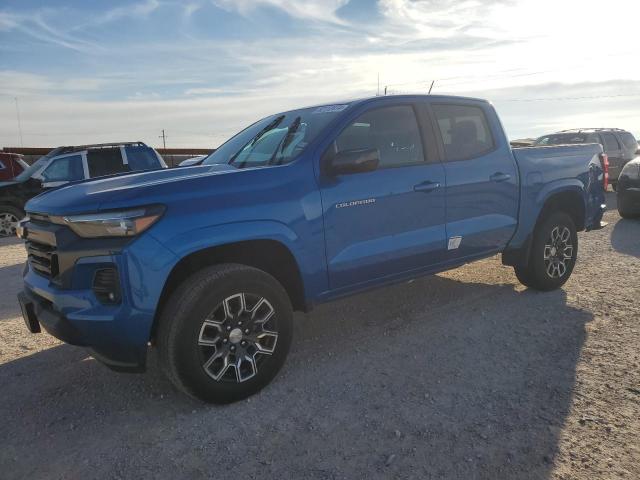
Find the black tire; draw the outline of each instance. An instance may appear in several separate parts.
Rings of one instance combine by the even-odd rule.
[[[157,337],[157,344],[161,367],[172,382],[182,391],[205,402],[222,404],[237,401],[254,394],[271,382],[283,365],[289,350],[292,338],[292,307],[286,291],[272,276],[258,269],[236,264],[224,264],[205,268],[188,277],[171,296],[161,314]],[[259,315],[269,319],[262,324]],[[244,353],[238,363],[239,352]]]
[[[578,239],[575,225],[569,214],[559,212],[550,215],[539,223],[534,231],[530,257],[526,266],[518,266],[514,267],[517,278],[524,285],[530,288],[542,291],[550,291],[561,287],[569,278],[576,263],[578,248]],[[567,243],[560,240],[553,241],[554,233],[566,235]]]
[[[14,236],[16,233],[15,229],[17,222],[24,218],[25,214],[19,209],[15,207],[8,205],[0,205],[0,237]],[[14,225],[10,227],[8,223],[10,217],[11,218],[15,219]]]
[[[640,217],[640,212],[636,211],[635,212],[628,208],[623,199],[618,195],[617,202],[617,209],[621,217],[625,219],[632,219]]]

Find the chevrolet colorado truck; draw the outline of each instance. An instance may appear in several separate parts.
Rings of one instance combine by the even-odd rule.
[[[269,384],[283,364],[292,340],[292,311],[309,311],[317,304],[370,289],[450,269],[499,253],[525,286],[544,291],[560,288],[572,274],[578,251],[578,231],[602,228],[608,162],[599,144],[512,149],[490,102],[476,99],[433,95],[377,97],[299,109],[269,116],[239,132],[197,166],[85,181],[44,193],[29,201],[17,234],[25,239],[28,258],[19,300],[28,329],[36,334],[42,328],[67,343],[89,347],[94,358],[119,371],[144,371],[148,347],[157,348],[161,367],[179,389],[206,402],[223,403],[243,399]]]

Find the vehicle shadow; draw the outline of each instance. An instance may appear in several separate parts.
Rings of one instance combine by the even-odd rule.
[[[207,406],[176,392],[159,372],[154,354],[147,375],[115,374],[88,357],[84,350],[69,346],[56,347],[0,366],[0,442],[0,466],[6,478],[55,477],[217,478],[215,472],[233,471],[237,476],[272,478],[549,478],[560,430],[569,411],[578,357],[585,338],[585,324],[593,318],[589,312],[568,306],[563,290],[544,294],[515,290],[514,285],[473,283],[435,276],[321,306],[308,316],[296,315],[295,341],[286,366],[271,386],[249,400],[222,407]]]
[[[633,220],[627,219],[619,219],[616,223],[611,235],[611,245],[616,251],[630,256],[640,257],[640,219]]]
[[[22,288],[22,273],[24,269],[24,263],[0,267],[0,285],[2,285],[3,293],[0,297],[0,322],[21,315],[17,295]]]

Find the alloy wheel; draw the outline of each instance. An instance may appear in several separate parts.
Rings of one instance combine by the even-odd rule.
[[[274,308],[268,300],[261,296],[247,293],[238,293],[225,298],[205,319],[200,329],[197,343],[201,353],[202,366],[206,373],[216,381],[232,383],[242,383],[252,378],[257,374],[262,362],[274,353],[278,338],[277,321]]]
[[[0,236],[10,236],[15,235],[18,219],[15,215],[7,212],[2,212],[0,215]]]
[[[552,278],[561,278],[566,274],[573,256],[573,245],[571,239],[571,232],[567,226],[555,226],[552,230],[544,248],[544,255],[545,267],[547,275]]]

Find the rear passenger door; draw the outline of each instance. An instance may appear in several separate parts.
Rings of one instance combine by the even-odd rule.
[[[504,248],[516,230],[519,200],[518,174],[514,158],[495,111],[487,102],[431,103],[431,112],[439,134],[441,153],[444,159],[446,179],[446,219],[448,258],[452,261],[463,258],[483,256]]]

